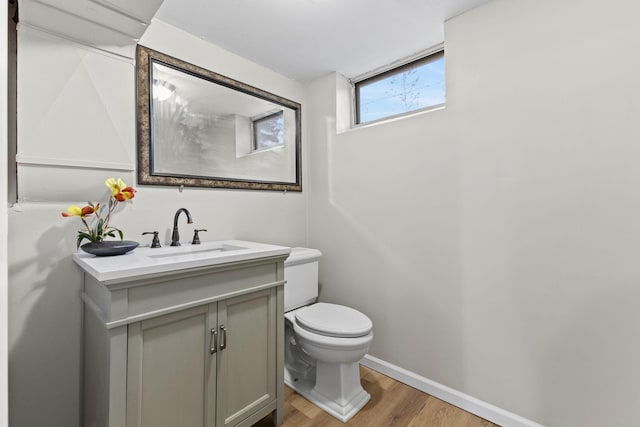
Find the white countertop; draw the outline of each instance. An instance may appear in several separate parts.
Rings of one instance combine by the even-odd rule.
[[[74,262],[99,281],[105,281],[132,278],[152,274],[196,268],[287,254],[291,253],[289,247],[237,240],[224,240],[226,241],[207,242],[197,245],[187,244],[175,247],[165,246],[161,248],[139,247],[128,253],[123,255],[104,257],[97,257],[80,250],[73,255]]]

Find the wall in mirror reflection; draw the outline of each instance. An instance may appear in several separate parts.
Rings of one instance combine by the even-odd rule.
[[[152,95],[152,174],[280,182],[296,182],[296,111],[185,72],[154,60],[151,67]]]

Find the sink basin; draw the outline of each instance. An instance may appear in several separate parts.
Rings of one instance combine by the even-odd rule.
[[[104,282],[112,281],[116,283],[123,280],[127,280],[141,276],[180,270],[197,268],[275,256],[287,255],[291,252],[289,247],[279,246],[247,241],[231,240],[212,242],[204,242],[198,245],[187,244],[175,247],[165,246],[161,248],[139,247],[133,251],[123,255],[111,257],[96,257],[80,250],[73,255],[74,261],[90,274],[98,280]]]
[[[196,255],[206,255],[214,253],[242,250],[246,250],[246,247],[239,246],[222,243],[214,242],[214,244],[204,244],[207,246],[199,245],[194,245],[175,247],[162,248],[156,252],[151,252],[146,256],[153,258],[186,257],[192,257]]]

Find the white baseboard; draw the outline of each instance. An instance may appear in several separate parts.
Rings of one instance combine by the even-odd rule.
[[[367,367],[451,404],[464,410],[504,427],[545,427],[540,424],[522,417],[436,382],[412,372],[367,354],[363,358],[360,363]]]

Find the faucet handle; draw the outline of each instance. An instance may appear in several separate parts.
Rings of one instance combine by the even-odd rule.
[[[205,229],[195,229],[194,232],[193,241],[192,239],[192,244],[199,244],[201,243],[199,237],[199,232],[207,232],[207,230]]]
[[[143,232],[142,235],[153,234],[154,236],[152,241],[151,248],[160,248],[161,246],[158,235],[159,233],[158,231],[155,231],[151,232]]]

